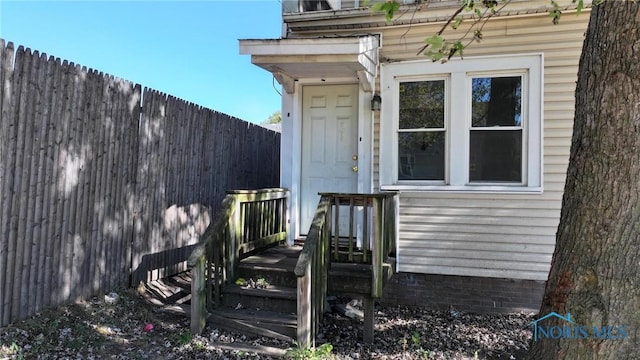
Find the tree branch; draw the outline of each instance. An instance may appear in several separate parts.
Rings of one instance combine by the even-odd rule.
[[[448,20],[443,26],[437,33],[437,35],[441,35],[445,30],[447,27],[456,17],[458,15],[465,9],[465,5],[462,5]],[[421,48],[415,55],[419,55],[426,50],[429,45],[430,44],[427,44]]]

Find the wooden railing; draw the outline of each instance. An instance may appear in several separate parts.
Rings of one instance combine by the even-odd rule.
[[[372,265],[371,296],[365,299],[371,309],[373,304],[372,299],[382,297],[384,274],[384,260],[395,252],[396,224],[398,204],[398,196],[394,191],[372,194],[320,193],[321,197],[310,229],[295,269],[295,273],[298,278],[298,307],[297,340],[300,347],[315,346],[315,336],[324,310],[327,287],[328,270],[331,262],[356,262]],[[367,337],[367,328],[372,333],[373,325],[368,327],[365,323],[365,341]],[[349,221],[341,233],[341,222]],[[365,322],[372,321],[372,316],[365,315]],[[347,211],[348,216],[341,217],[341,211]]]
[[[316,333],[319,326],[319,321],[322,317],[326,299],[329,257],[329,250],[331,215],[331,196],[321,196],[320,200],[304,245],[295,268],[295,274],[297,278],[297,341],[299,347],[304,348],[315,346]]]
[[[221,288],[234,280],[238,262],[245,254],[264,248],[278,242],[286,240],[288,231],[287,197],[289,192],[285,189],[262,189],[258,190],[242,190],[228,191],[219,212],[201,237],[200,242],[191,255],[188,261],[192,273],[191,294],[191,332],[199,335],[205,326],[207,311],[221,305]]]
[[[372,265],[372,288],[371,297],[376,298],[382,297],[383,273],[383,264],[386,257],[395,252],[397,193],[393,192],[370,194],[326,193],[319,194],[331,198],[333,216],[332,241],[332,258],[334,262],[354,262]],[[348,229],[341,231],[340,223],[344,221],[341,215],[341,211],[348,211]],[[360,231],[360,248],[356,247],[358,235],[358,227]]]

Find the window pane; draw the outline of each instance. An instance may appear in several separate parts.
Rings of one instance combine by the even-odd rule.
[[[472,130],[470,133],[470,154],[469,175],[470,181],[483,182],[522,182],[522,130]]]
[[[521,126],[522,119],[521,114],[522,92],[521,88],[522,84],[522,76],[515,76],[513,77],[475,78],[472,79],[472,127],[479,127],[508,126]]]
[[[436,128],[444,128],[444,101],[445,97],[444,90],[444,80],[438,80],[436,81],[404,82],[400,83],[399,94],[400,103],[399,106],[399,129],[405,129]]]
[[[402,132],[398,134],[399,142],[398,177],[399,180],[444,180],[445,164],[445,131],[436,131],[434,132],[418,132],[414,133]]]

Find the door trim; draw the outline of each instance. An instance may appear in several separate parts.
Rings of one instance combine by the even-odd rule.
[[[357,191],[361,193],[371,193],[373,189],[373,128],[374,114],[369,107],[372,93],[364,91],[357,81],[352,78],[344,79],[337,78],[319,79],[300,80],[296,82],[294,94],[283,94],[283,121],[291,121],[291,132],[283,131],[283,144],[288,145],[286,137],[291,135],[291,158],[285,158],[288,154],[282,152],[281,165],[282,185],[290,188],[290,217],[291,221],[289,243],[291,244],[302,233],[299,221],[301,211],[300,202],[300,187],[302,156],[302,90],[305,85],[344,85],[349,84],[358,85],[358,164]]]

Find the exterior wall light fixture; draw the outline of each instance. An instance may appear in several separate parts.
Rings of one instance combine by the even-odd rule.
[[[381,109],[381,99],[380,95],[376,93],[372,98],[371,101],[371,110],[374,111],[380,111]]]

